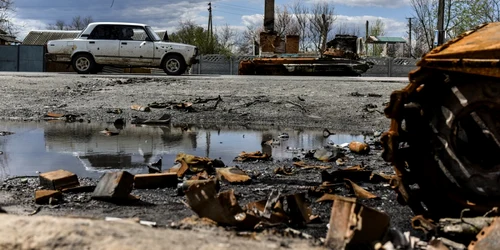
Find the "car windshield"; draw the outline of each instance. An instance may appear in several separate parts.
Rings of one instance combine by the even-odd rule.
[[[160,41],[161,39],[157,34],[150,26],[146,26],[146,28],[148,32],[153,40],[154,41]]]

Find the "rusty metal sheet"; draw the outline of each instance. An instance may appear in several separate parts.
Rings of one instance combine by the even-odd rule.
[[[500,51],[500,22],[496,22],[480,26],[473,30],[465,33],[457,38],[452,40],[433,50],[424,57],[426,58],[457,58],[480,59],[499,59]]]
[[[473,30],[469,31],[433,50],[423,57],[416,66],[473,74],[495,77],[500,77],[500,22],[482,25]]]
[[[251,160],[269,160],[271,157],[272,156],[267,154],[259,151],[253,152],[248,153],[243,151],[243,152],[240,153],[238,157],[235,158],[235,161],[243,162]]]
[[[351,192],[358,198],[363,199],[378,199],[379,197],[372,193],[366,190],[352,181],[348,179],[345,179],[345,181],[346,185]]]
[[[216,168],[216,171],[218,179],[223,180],[229,183],[234,184],[246,184],[250,182],[251,182],[251,177],[247,175],[244,171],[237,167],[231,167],[227,168]]]
[[[481,249],[482,250],[489,250],[498,249],[500,245],[500,220],[496,217],[492,224],[488,227],[482,229],[476,237],[477,241],[473,242],[472,241],[468,247],[469,250]]]
[[[339,197],[334,200],[325,245],[331,249],[345,249],[348,244],[354,248],[357,245],[371,244],[382,239],[389,228],[390,220],[388,215],[362,205],[357,203],[355,198]]]
[[[234,196],[234,192],[227,193],[220,195],[217,194],[215,182],[207,182],[198,184],[189,187],[186,193],[187,202],[191,208],[200,218],[205,217],[223,225],[236,225],[238,222],[233,213],[237,208],[236,198],[230,196]]]

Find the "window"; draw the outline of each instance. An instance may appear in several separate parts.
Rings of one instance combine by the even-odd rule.
[[[142,27],[130,26],[120,26],[120,40],[128,40],[141,41],[145,41],[148,36],[144,29]]]
[[[148,31],[153,41],[160,41],[161,39],[154,31],[150,26],[146,26],[146,28]],[[167,35],[167,33],[164,34]],[[168,39],[168,36],[167,37]]]
[[[88,39],[105,40],[113,40],[117,39],[117,37],[114,31],[114,26],[108,25],[99,25],[97,26],[96,26],[90,35]]]

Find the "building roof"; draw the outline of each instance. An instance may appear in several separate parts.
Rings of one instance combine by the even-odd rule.
[[[0,34],[3,34],[1,35],[6,34],[8,33],[4,31],[5,30],[0,29]]]
[[[7,35],[3,34],[0,34],[0,40],[2,40],[9,43],[21,43],[20,41],[16,40],[14,36]]]
[[[81,31],[74,31],[52,30],[37,30],[35,31],[30,31],[23,41],[24,46],[25,45],[45,45],[50,40],[69,39],[76,38]]]
[[[400,37],[394,37],[376,36],[369,36],[366,42],[367,43],[406,43],[406,41],[404,38]]]
[[[72,39],[76,38],[81,31],[76,31],[54,30],[36,30],[34,31],[30,31],[23,41],[23,45],[46,45],[48,41],[53,40],[68,39]],[[154,31],[161,37],[162,39],[166,31]]]

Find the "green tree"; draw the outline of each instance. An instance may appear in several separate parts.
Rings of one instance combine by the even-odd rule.
[[[169,36],[170,40],[174,42],[184,43],[194,45],[198,47],[200,54],[206,54],[215,50],[211,46],[211,44],[215,45],[215,38],[209,38],[207,30],[200,26],[199,26],[192,21],[188,20],[189,21],[181,21],[179,24],[178,30],[170,35]],[[213,39],[212,43],[209,42],[209,39]]]
[[[445,22],[444,29],[446,33],[446,39],[452,39],[466,31],[470,30],[483,23],[500,21],[500,0],[447,0],[445,3]],[[412,25],[412,29],[415,39],[415,44],[413,54],[418,57],[432,49],[434,45],[434,35],[437,25],[438,0],[410,0],[410,4],[413,10],[416,20]]]
[[[385,24],[381,19],[377,19],[374,24],[369,27],[369,35],[372,36],[383,36],[386,34],[385,29]],[[372,47],[372,55],[379,56],[380,56],[383,50],[384,45],[382,44],[373,44]]]
[[[447,30],[450,36],[454,37],[459,35],[483,23],[491,22],[495,22],[500,20],[500,0],[455,0],[447,3],[451,6],[451,13],[455,15],[450,16],[450,25]]]
[[[192,20],[181,21],[176,32],[172,33],[169,37],[171,41],[189,44],[197,46],[201,54],[223,54],[227,56],[231,56],[237,39],[236,36],[236,31],[226,24],[225,26],[215,27],[216,31],[211,38],[209,37],[208,30],[196,24]]]

